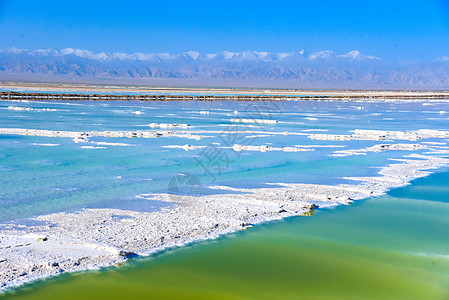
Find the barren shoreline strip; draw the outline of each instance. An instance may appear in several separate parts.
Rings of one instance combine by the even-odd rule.
[[[0,87],[4,90],[9,90],[19,92],[26,92],[67,93],[82,93],[93,94],[97,93],[108,94],[114,93],[127,94],[133,94],[137,93],[144,94],[178,94],[182,95],[197,94],[205,95],[209,94],[220,95],[258,95],[275,96],[279,95],[290,96],[307,96],[311,95],[330,96],[348,96],[354,98],[363,98],[373,96],[386,97],[394,95],[401,97],[405,97],[411,95],[419,96],[424,98],[429,97],[435,94],[445,95],[449,99],[449,91],[445,90],[430,90],[426,91],[410,90],[371,90],[367,89],[357,90],[327,89],[290,89],[284,88],[278,89],[268,88],[246,88],[242,87],[236,88],[200,87],[160,86],[136,85],[106,84],[59,83],[29,82],[2,81]]]
[[[15,100],[19,99],[26,100],[54,100],[58,101],[67,100],[111,101],[113,100],[132,101],[274,101],[297,100],[368,100],[395,99],[402,99],[406,100],[421,99],[449,99],[449,94],[444,92],[414,93],[398,92],[382,93],[382,92],[367,94],[341,93],[329,94],[319,95],[321,94],[307,95],[254,95],[250,94],[234,95],[214,95],[212,89],[208,95],[191,95],[187,94],[179,95],[168,94],[154,95],[139,95],[123,94],[119,95],[107,94],[92,94],[39,92],[24,92],[4,91],[0,92],[0,99],[9,100]]]

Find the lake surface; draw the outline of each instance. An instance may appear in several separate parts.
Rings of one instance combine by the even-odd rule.
[[[401,159],[421,159],[407,155],[414,154],[448,157],[448,139],[435,137],[418,140],[313,140],[311,134],[352,135],[354,130],[413,131],[424,129],[449,131],[449,107],[445,100],[431,102],[377,101],[194,102],[174,102],[70,101],[64,102],[0,101],[0,128],[13,128],[81,132],[150,130],[172,133],[176,136],[155,138],[91,137],[83,143],[76,143],[72,138],[0,134],[0,223],[31,224],[30,217],[62,211],[75,211],[85,208],[113,208],[149,212],[171,207],[172,203],[146,199],[143,195],[169,192],[179,184],[179,178],[192,178],[198,195],[232,193],[216,186],[247,188],[269,187],[273,183],[306,183],[332,185],[355,182],[344,177],[377,176],[380,169],[391,163],[401,163]],[[318,210],[310,217],[294,217],[251,228],[219,239],[170,250],[145,258],[134,259],[124,265],[86,273],[64,274],[54,279],[37,282],[4,295],[11,298],[50,299],[139,298],[148,297],[163,299],[251,299],[334,298],[449,299],[449,243],[448,170],[444,169],[426,178],[415,180],[412,185],[391,191],[386,195],[332,209]],[[419,150],[366,151],[362,149],[385,143],[420,144]],[[237,144],[251,146],[260,150],[235,151],[232,146]],[[340,150],[360,150],[359,155],[337,156]],[[235,122],[231,119],[254,120],[250,123]],[[302,149],[298,152],[282,151],[289,148]],[[258,151],[270,146],[277,151]],[[271,121],[267,123],[252,122],[259,119]],[[181,194],[193,191],[177,190]]]
[[[8,293],[5,298],[16,299],[140,299],[144,298],[159,299],[338,299],[448,299],[449,295],[449,208],[449,169],[443,169],[428,177],[416,180],[409,186],[393,190],[384,196],[376,197],[348,206],[317,212],[311,217],[293,217],[232,234],[215,241],[204,242],[164,252],[149,258],[133,260],[121,267],[113,267],[100,271],[63,275],[54,279],[38,282],[20,289],[15,293]]]
[[[147,201],[143,203],[139,196],[144,193],[167,192],[171,179],[178,174],[193,174],[202,187],[201,194],[217,193],[207,187],[215,185],[225,185],[233,187],[261,187],[268,183],[309,183],[330,185],[348,182],[341,177],[352,176],[373,176],[393,158],[401,158],[411,151],[390,151],[343,157],[330,156],[334,151],[365,148],[381,143],[377,141],[342,141],[310,140],[309,135],[314,133],[351,134],[354,129],[396,130],[401,131],[424,129],[449,130],[448,102],[377,102],[359,101],[221,102],[162,102],[88,101],[46,102],[28,101],[24,102],[0,101],[0,127],[84,132],[89,131],[117,131],[164,130],[192,133],[203,138],[198,140],[181,137],[163,137],[155,139],[95,137],[87,143],[74,143],[71,138],[11,135],[0,135],[0,222],[55,212],[92,208],[116,207],[144,211],[153,211],[164,207],[163,203]],[[234,144],[277,147],[308,147],[305,152],[259,151],[235,151],[231,149]],[[232,118],[277,120],[275,124],[238,124],[230,122]],[[150,123],[187,124],[188,128],[157,129],[149,127]],[[167,146],[182,146],[187,145],[206,147],[189,151],[177,148],[163,148]],[[447,144],[447,139],[429,139],[425,141]],[[10,108],[24,108],[30,110],[14,110]],[[423,150],[414,153],[427,152]]]

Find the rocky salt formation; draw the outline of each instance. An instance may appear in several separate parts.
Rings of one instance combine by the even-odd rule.
[[[343,157],[355,155],[365,155],[369,152],[378,152],[391,150],[404,151],[415,151],[429,148],[429,146],[421,144],[380,144],[362,149],[356,149],[346,150],[334,151],[332,156],[339,157]]]
[[[194,150],[204,148],[207,146],[195,146],[188,144],[184,144],[186,145],[166,145],[161,147],[163,148],[180,149],[182,149],[186,151]]]
[[[25,111],[29,111],[33,110],[33,108],[27,107],[20,107],[12,106],[8,106],[9,111],[10,110]]]
[[[89,138],[96,137],[128,138],[147,138],[170,137],[178,137],[197,140],[201,140],[205,136],[196,135],[183,131],[171,132],[173,131],[152,131],[148,130],[144,131],[94,131],[86,132],[64,131],[30,129],[10,128],[0,128],[0,134],[32,136],[55,137],[65,137],[72,138],[77,143],[89,142]]]
[[[155,128],[171,129],[176,128],[187,128],[190,126],[187,124],[178,124],[160,123],[162,124],[156,123],[152,123],[148,125],[150,126],[148,127]]]
[[[0,239],[0,290],[10,286],[16,286],[34,280],[50,276],[59,274],[67,270],[76,271],[90,269],[96,269],[104,265],[107,260],[112,264],[124,261],[125,253],[114,247],[102,245],[96,243],[90,244],[84,241],[70,239],[53,235],[51,238],[43,234],[35,233],[28,229],[26,234],[19,229],[12,229],[8,230],[3,230]]]
[[[350,135],[317,134],[313,134],[309,135],[309,138],[315,140],[339,140],[343,141],[352,140],[402,140],[417,141],[422,139],[437,138],[449,138],[449,131],[431,130],[426,129],[422,129],[415,131],[410,131],[406,132],[402,131],[391,131],[369,130],[354,130],[354,134]]]
[[[119,143],[100,142],[91,142],[96,145],[107,146],[116,146],[123,147],[138,146],[135,144]]]
[[[351,135],[319,134],[313,134],[309,135],[309,139],[318,140],[347,141],[352,140],[377,141],[394,141],[399,140],[418,141],[430,139],[449,139],[449,131],[423,129],[412,131],[391,131],[369,130],[357,130]],[[361,149],[352,149],[335,151],[330,156],[341,157],[356,155],[365,155],[369,152],[377,152],[393,150],[402,151],[416,151],[426,149],[431,150],[426,154],[445,154],[449,148],[445,142],[423,141],[419,143],[399,143],[393,144],[387,143],[383,144],[379,144]]]
[[[217,149],[231,149],[238,152],[243,151],[253,151],[266,152],[273,151],[292,152],[315,151],[310,147],[305,146],[289,147],[274,147],[266,145],[247,145],[235,144],[231,147],[223,146],[216,146]],[[205,148],[208,146],[196,146],[188,144],[183,145],[170,145],[160,146],[163,148],[182,149],[186,151],[194,150],[199,149]],[[219,143],[212,143],[215,145],[219,145]]]
[[[221,149],[231,149],[238,152],[245,151],[251,151],[268,152],[273,151],[290,152],[294,152],[315,151],[314,147],[315,148],[336,148],[347,147],[342,145],[296,145],[293,147],[286,147],[288,146],[280,147],[275,147],[267,145],[247,145],[235,144],[231,147],[225,146],[217,146],[214,148]],[[208,146],[202,146],[186,144],[184,145],[167,145],[161,146],[162,148],[181,149],[187,151],[205,148]],[[247,137],[248,138],[268,137],[270,135],[256,135]],[[220,143],[215,143],[211,143],[215,145],[220,145]],[[347,150],[350,151],[358,151],[356,150]]]
[[[40,111],[38,112],[47,111],[60,111],[57,109],[46,108],[40,109],[36,109],[29,107],[12,106],[8,106],[8,110],[25,111]]]
[[[244,151],[255,151],[266,152],[273,151],[292,152],[314,151],[313,150],[313,149],[308,148],[292,147],[274,147],[266,145],[246,145],[234,144],[232,148],[235,151],[239,151],[237,152]],[[224,148],[228,148],[226,147],[221,147]]]

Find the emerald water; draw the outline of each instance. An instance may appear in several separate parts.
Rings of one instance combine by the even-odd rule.
[[[124,265],[97,271],[69,274],[31,284],[2,296],[9,299],[182,299],[415,299],[449,299],[449,188],[449,170],[445,168],[427,177],[413,181],[411,185],[390,191],[387,195],[373,198],[335,209],[316,211],[313,217],[294,217],[256,227],[223,237],[217,240],[198,243],[186,247],[169,250],[151,257],[134,259]]]

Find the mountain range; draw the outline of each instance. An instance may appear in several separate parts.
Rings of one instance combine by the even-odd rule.
[[[64,49],[31,50],[11,48],[7,50],[0,50],[0,80],[24,80],[66,82],[111,82],[145,84],[155,85],[160,84],[171,85],[198,86],[275,87],[304,88],[329,88],[352,89],[364,88],[377,89],[447,89],[449,85],[449,57],[442,57],[427,63],[392,63],[375,56],[363,54],[355,50],[345,54],[338,54],[329,50],[314,52],[305,51],[278,53],[255,51],[232,52],[227,51],[211,54],[190,51],[178,54],[165,53],[143,54],[110,53],[106,52],[96,53],[86,50],[68,48]]]

